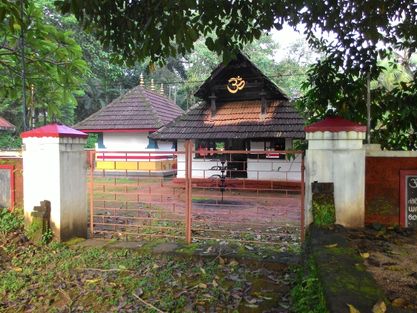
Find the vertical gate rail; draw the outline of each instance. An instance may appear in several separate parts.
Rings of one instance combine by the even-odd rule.
[[[194,159],[192,183],[192,230],[193,240],[223,240],[257,244],[276,244],[280,241],[293,241],[298,242],[304,239],[304,160],[303,151],[296,150],[274,151],[220,150],[196,149],[190,154],[196,153],[200,158]],[[227,170],[225,172],[225,188],[221,182],[222,177],[220,170],[225,162]],[[239,155],[243,156],[243,160],[239,159]]]
[[[185,154],[185,162],[186,168],[185,168],[186,200],[186,215],[185,213],[186,221],[186,241],[189,245],[192,241],[192,229],[191,231],[192,225],[192,169],[193,149],[191,140],[187,140],[185,146],[186,153]]]
[[[90,233],[90,238],[94,238],[94,175],[95,161],[94,163],[95,157],[95,152],[94,150],[90,150],[89,152],[88,150],[89,173],[89,196],[90,216],[90,221],[89,225]]]

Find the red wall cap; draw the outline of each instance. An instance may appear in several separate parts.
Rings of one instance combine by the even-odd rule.
[[[312,124],[304,128],[305,132],[316,132],[320,131],[322,132],[327,131],[334,132],[347,131],[366,132],[367,127],[358,123],[353,122],[344,118],[335,116],[337,117],[328,117],[318,122]]]
[[[64,137],[77,138],[84,138],[88,137],[88,134],[82,132],[61,124],[54,123],[47,125],[28,131],[22,133],[20,138],[25,138],[34,137],[38,138],[47,137],[51,137],[60,138]]]

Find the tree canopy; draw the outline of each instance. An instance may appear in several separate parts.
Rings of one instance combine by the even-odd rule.
[[[332,112],[360,122],[366,122],[366,111],[367,77],[372,81],[371,101],[373,140],[389,148],[406,149],[416,149],[417,90],[416,67],[402,67],[408,71],[408,79],[391,78],[389,87],[380,83],[389,77],[388,72],[402,64],[396,56],[400,53],[405,53],[405,59],[411,59],[417,48],[417,6],[414,0],[391,1],[371,0],[339,0],[317,1],[308,0],[260,1],[208,1],[168,1],[150,0],[146,1],[104,0],[99,3],[74,0],[57,0],[57,4],[63,12],[72,12],[85,28],[93,30],[101,41],[112,48],[120,57],[131,62],[149,57],[151,62],[164,63],[169,56],[185,55],[199,45],[199,38],[203,38],[208,49],[227,60],[248,43],[260,38],[262,33],[274,29],[280,30],[285,22],[294,27],[303,24],[304,32],[310,46],[321,51],[323,56],[308,72],[304,87],[304,95],[298,102],[298,107],[308,120],[313,121],[326,115],[330,108]]]

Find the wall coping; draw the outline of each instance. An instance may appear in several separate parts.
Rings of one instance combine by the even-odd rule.
[[[366,157],[417,157],[417,151],[399,151],[379,150],[367,150],[366,153]]]
[[[54,124],[50,124],[28,131],[21,133],[21,138],[42,138],[46,137],[59,138],[63,138],[67,137],[72,138],[87,138],[88,134],[85,133],[64,125],[56,123],[52,123]]]
[[[304,127],[305,132],[336,132],[347,131],[366,132],[367,127],[363,125],[343,118],[338,116],[331,116],[333,117],[328,117],[323,120],[319,121],[308,126]]]

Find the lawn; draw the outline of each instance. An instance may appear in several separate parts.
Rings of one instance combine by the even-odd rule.
[[[176,254],[155,253],[156,242],[145,244],[138,249],[115,249],[95,247],[84,247],[80,244],[66,244],[54,243],[35,245],[27,239],[18,223],[9,218],[0,226],[0,312],[289,312],[291,286],[295,276],[292,269],[278,260],[271,262],[271,255],[240,246],[241,254],[233,254],[230,249],[221,251],[207,243],[203,246],[196,244],[186,247]]]

